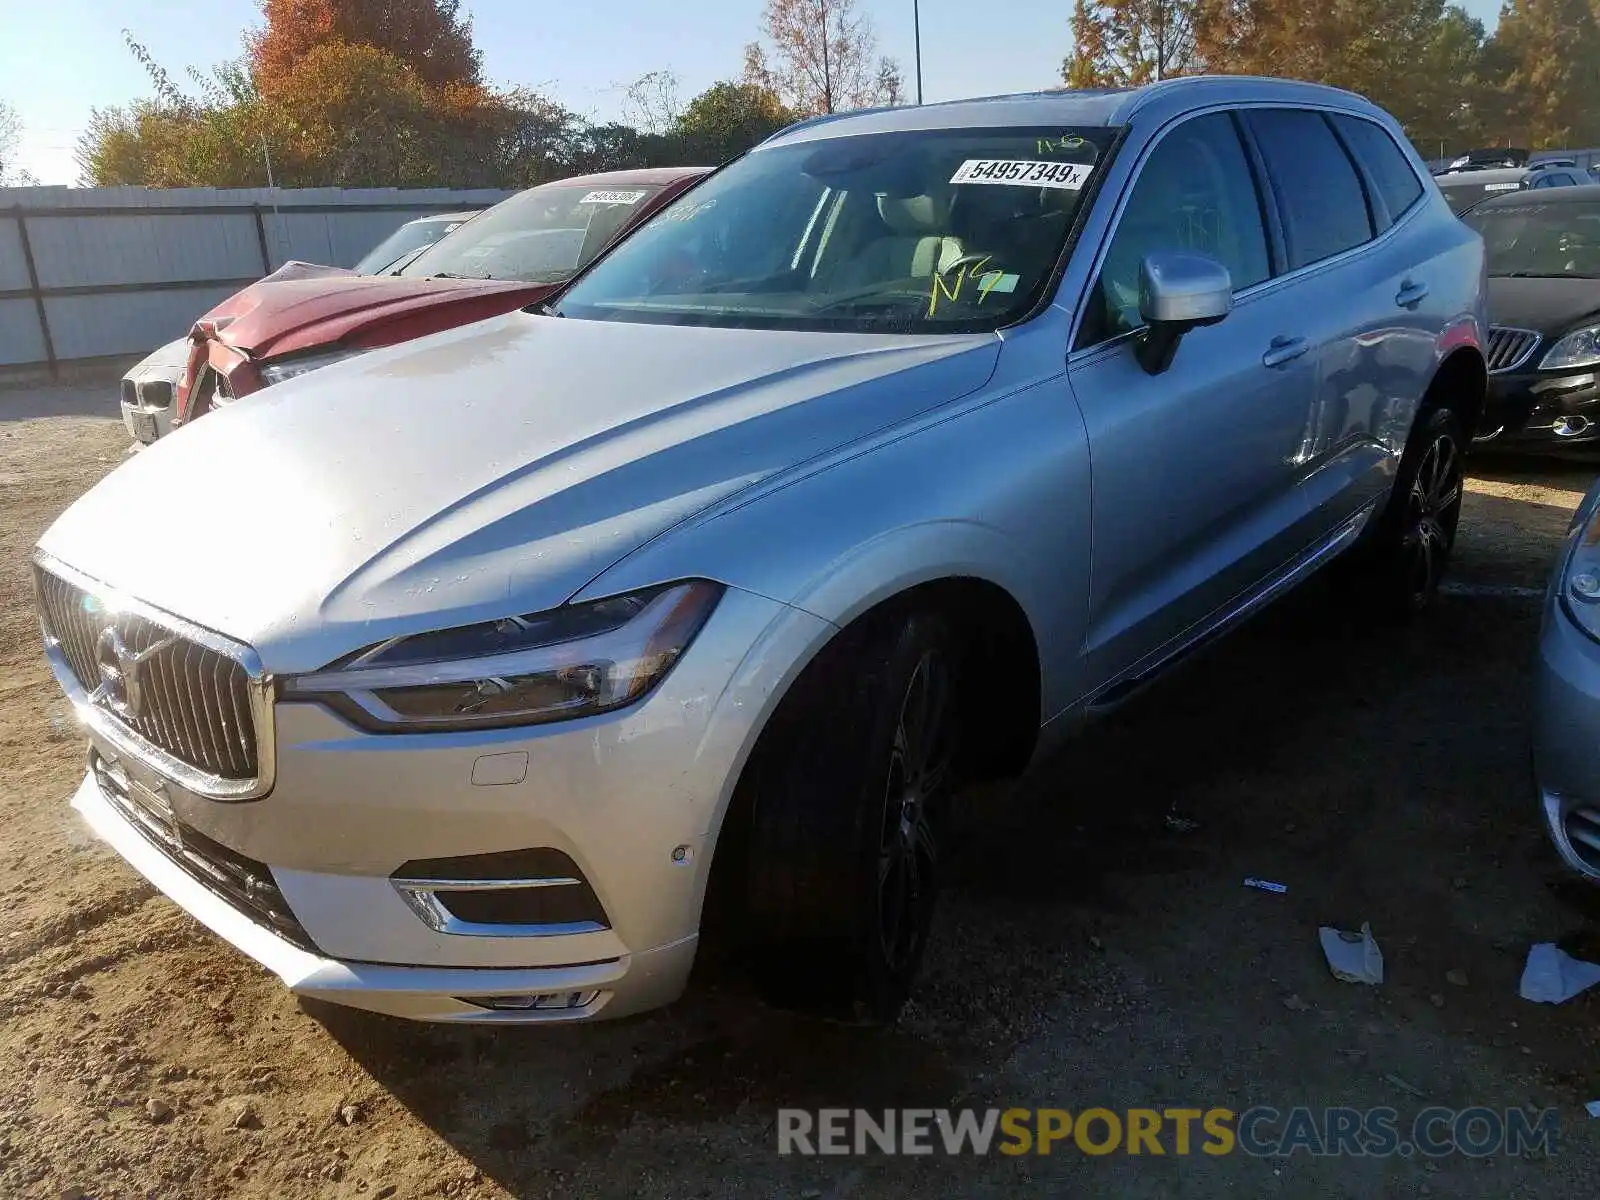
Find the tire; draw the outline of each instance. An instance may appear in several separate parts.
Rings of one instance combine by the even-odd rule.
[[[1421,411],[1405,448],[1389,501],[1377,518],[1372,534],[1353,556],[1356,578],[1377,616],[1405,622],[1425,610],[1434,600],[1454,546],[1463,494],[1463,459],[1471,442],[1460,416],[1449,408],[1431,408]]]
[[[845,632],[810,665],[775,718],[753,760],[743,906],[756,984],[769,1003],[860,1024],[890,1023],[898,1016],[919,970],[938,893],[940,836],[953,788],[959,745],[955,656],[948,624],[934,613],[920,612]]]

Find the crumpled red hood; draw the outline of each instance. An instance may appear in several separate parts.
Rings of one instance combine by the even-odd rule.
[[[257,360],[339,342],[354,347],[380,346],[508,312],[550,295],[556,285],[510,281],[442,279],[360,275],[350,270],[292,261],[217,305],[199,320],[219,326],[218,338]]]

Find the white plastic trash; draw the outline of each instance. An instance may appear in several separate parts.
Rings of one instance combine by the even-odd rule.
[[[1551,943],[1539,943],[1530,948],[1519,988],[1522,998],[1539,1003],[1560,1003],[1572,998],[1600,981],[1600,965],[1573,958]]]
[[[1369,923],[1363,923],[1359,933],[1351,933],[1324,926],[1319,929],[1319,939],[1332,974],[1341,981],[1373,985],[1382,984],[1384,976],[1384,964],[1382,954],[1372,935]]]

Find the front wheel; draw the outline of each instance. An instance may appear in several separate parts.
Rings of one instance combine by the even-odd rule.
[[[937,614],[923,612],[880,623],[877,629],[846,633],[819,656],[796,686],[752,764],[752,792],[745,895],[757,982],[767,998],[780,1006],[873,1023],[894,1021],[909,994],[926,946],[939,887],[941,838],[958,755],[956,670],[949,626]]]
[[[1422,412],[1408,442],[1388,504],[1376,519],[1377,525],[1367,543],[1357,551],[1354,563],[1371,600],[1382,615],[1405,620],[1430,606],[1435,596],[1454,547],[1462,502],[1464,474],[1463,458],[1470,441],[1460,417],[1448,408],[1435,408]]]

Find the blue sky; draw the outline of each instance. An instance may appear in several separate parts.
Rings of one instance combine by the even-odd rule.
[[[122,43],[121,28],[128,27],[176,80],[188,65],[204,68],[240,53],[242,31],[260,21],[257,0],[0,0],[0,98],[17,110],[25,127],[21,163],[47,184],[76,182],[71,150],[93,107],[119,104],[149,93],[148,79]],[[671,69],[679,76],[684,97],[739,72],[743,45],[757,36],[763,0],[614,0],[546,5],[533,0],[465,0],[491,81],[540,88],[578,111],[602,118],[618,116],[624,85],[650,70]],[[1070,48],[1070,0],[921,0],[924,98],[936,100],[1049,86],[1057,81],[1060,61]],[[877,28],[881,51],[899,58],[912,85],[912,0],[859,0]],[[1498,0],[1465,0],[1465,7],[1492,25]]]

